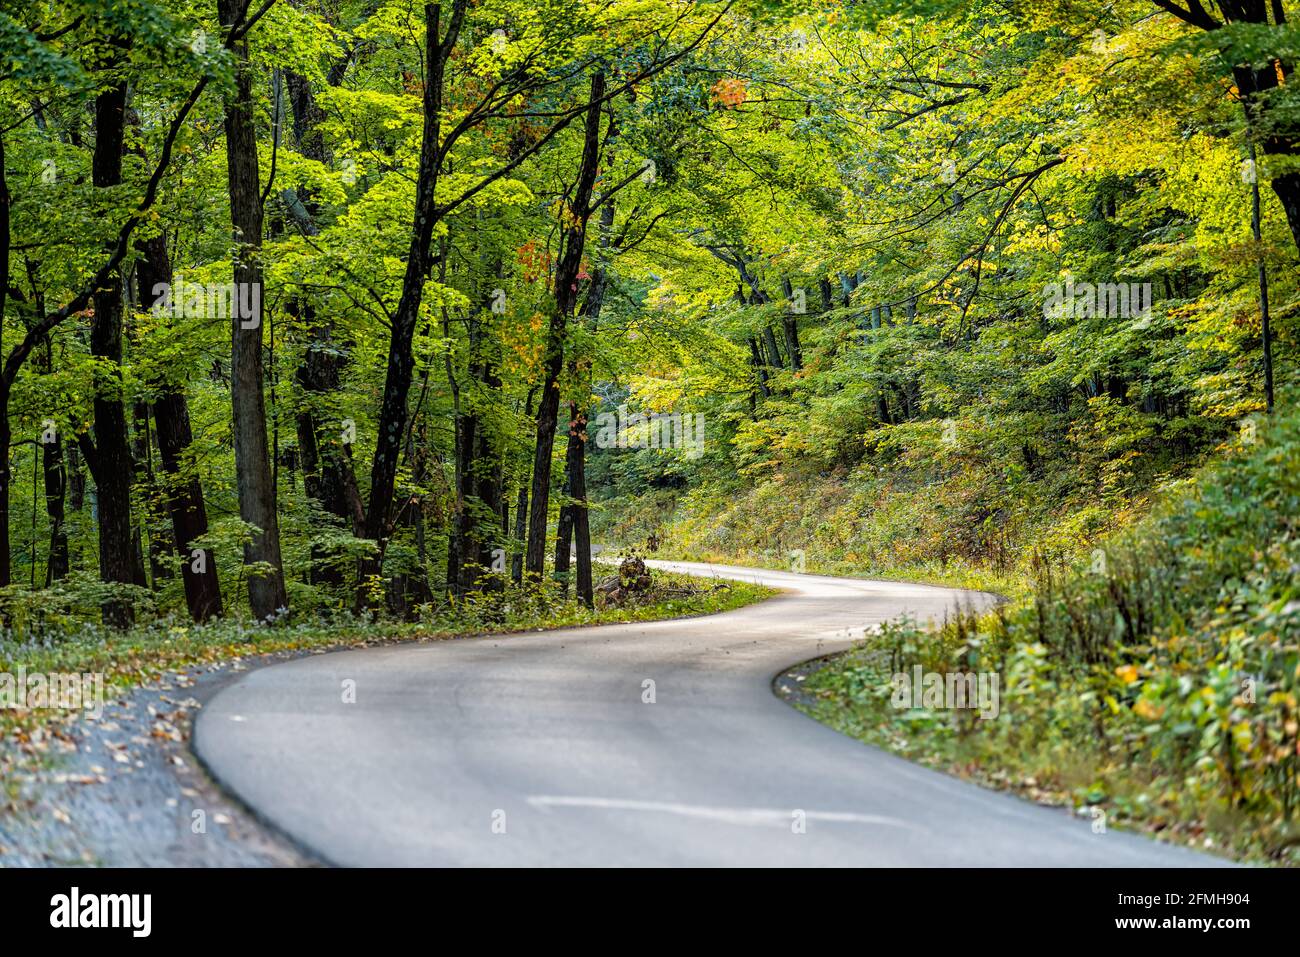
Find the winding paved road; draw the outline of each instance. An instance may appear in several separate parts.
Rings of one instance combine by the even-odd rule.
[[[754,581],[787,589],[787,594],[737,611],[701,618],[397,646],[313,656],[252,671],[212,698],[196,723],[194,747],[215,777],[252,808],[326,861],[342,865],[551,865],[1208,866],[1224,861],[1115,830],[1094,835],[1088,821],[986,790],[860,744],[800,714],[772,693],[772,677],[797,662],[843,648],[865,628],[905,613],[924,619],[939,617],[959,601],[987,603],[990,597],[932,587],[682,563],[653,563],[676,570]],[[343,703],[346,682],[355,682],[355,703]],[[654,703],[644,702],[646,681],[654,681]]]

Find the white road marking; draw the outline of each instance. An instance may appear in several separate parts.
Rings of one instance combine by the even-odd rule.
[[[732,807],[723,807],[623,799],[575,796],[534,795],[527,798],[528,804],[543,809],[560,807],[639,811],[672,814],[744,826],[790,826],[796,810],[802,810],[807,821],[861,824],[894,827],[917,831],[926,830],[903,820],[890,817],[849,812]]]

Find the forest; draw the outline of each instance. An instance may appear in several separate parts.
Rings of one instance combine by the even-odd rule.
[[[1280,861],[1295,853],[1300,794],[1299,416],[1294,412],[1300,222],[1299,9],[1280,0],[890,0],[438,0],[4,0],[0,5],[0,495],[0,658],[63,641],[220,624],[334,629],[511,621],[525,605],[549,622],[601,605],[601,550],[986,588],[1010,599],[998,615],[933,632],[885,631],[894,665],[994,662],[1017,718],[986,732],[963,726],[885,728],[852,702],[885,684],[861,659],[819,677],[827,721],[904,752],[943,739],[941,765],[1002,767],[1000,784],[1071,800]]]

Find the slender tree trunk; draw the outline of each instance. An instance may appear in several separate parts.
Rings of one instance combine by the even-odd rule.
[[[133,584],[137,581],[131,510],[131,483],[134,472],[122,388],[123,289],[120,271],[115,271],[94,295],[90,338],[91,354],[99,360],[93,403],[94,439],[82,436],[82,445],[96,485],[98,512],[100,578],[107,583]],[[102,91],[95,100],[96,136],[92,165],[92,181],[97,188],[108,188],[121,184],[125,122],[126,84],[118,83]],[[118,628],[126,628],[133,622],[133,610],[129,600],[114,597],[103,606],[104,622]]]
[[[305,303],[302,307],[306,319],[311,323],[310,342],[295,377],[303,393],[303,402],[296,416],[297,437],[306,494],[320,505],[326,513],[338,519],[359,536],[363,533],[363,515],[351,459],[347,452],[345,430],[342,421],[335,419],[330,429],[321,429],[318,410],[329,405],[329,396],[337,395],[341,387],[341,375],[344,359],[332,342],[330,324],[312,322],[315,313]],[[312,545],[309,579],[313,584],[342,585],[344,568],[320,547]]]
[[[403,526],[412,530],[417,549],[417,571],[415,575],[404,571],[390,578],[386,591],[388,608],[391,614],[399,618],[414,619],[417,605],[430,603],[433,598],[426,571],[426,555],[423,524],[423,504],[419,495],[413,495],[405,502],[398,515],[398,520]],[[413,467],[413,482],[418,487],[426,479],[425,457],[412,432],[407,445],[407,460]]]
[[[584,149],[571,205],[573,223],[564,231],[564,244],[556,269],[556,303],[548,329],[543,389],[538,411],[536,445],[533,467],[531,505],[525,567],[528,574],[540,580],[544,572],[553,445],[560,401],[559,379],[563,366],[567,323],[575,308],[578,297],[577,283],[583,257],[588,219],[591,213],[591,198],[599,164],[601,103],[605,89],[605,75],[597,72],[592,78],[584,131]]]
[[[478,566],[486,571],[493,566],[493,552],[497,544],[499,523],[496,519],[502,512],[503,491],[502,486],[502,466],[500,450],[494,447],[492,437],[481,422],[477,430],[477,444],[473,475],[473,490],[481,511],[473,515],[471,541]],[[484,360],[481,375],[482,386],[490,394],[499,393],[502,383],[491,358]],[[503,583],[497,576],[487,578],[487,589],[498,590]]]
[[[57,442],[42,444],[45,498],[50,528],[49,553],[45,583],[46,587],[65,578],[69,571],[69,550],[65,519],[66,474],[64,468],[62,443]]]
[[[588,397],[591,391],[590,377],[591,365],[589,359],[584,358],[574,363],[574,371],[581,398],[570,405],[570,449],[565,451],[568,471],[569,499],[568,507],[573,536],[576,566],[575,589],[577,599],[589,608],[594,607],[594,594],[592,578],[592,561],[585,473],[585,454],[587,445]],[[601,213],[599,246],[602,258],[592,271],[592,277],[582,309],[583,317],[594,332],[599,319],[609,282],[609,258],[615,210],[613,197],[604,199]]]
[[[570,407],[573,453],[569,458],[570,511],[576,557],[575,591],[577,599],[589,608],[594,605],[588,506],[585,479],[585,454],[587,439],[587,412],[585,404],[573,403]]]
[[[527,531],[527,521],[529,502],[529,488],[531,472],[527,470],[521,479],[516,501],[514,531],[513,537],[516,541],[523,542]],[[511,578],[515,584],[521,584],[523,575],[524,554],[517,551],[512,557]],[[524,413],[525,417],[530,417],[534,411],[532,407],[535,391],[530,389],[525,404]]]
[[[1271,323],[1267,268],[1262,241],[1260,193],[1257,174],[1252,179],[1252,231],[1256,246],[1257,264],[1257,279],[1261,314],[1266,412],[1272,414],[1275,405]],[[1250,158],[1253,165],[1257,157],[1253,138],[1250,143]]]
[[[523,541],[527,531],[527,517],[529,502],[529,475],[525,475],[518,490],[515,511],[514,538],[519,541]],[[511,579],[516,585],[522,582],[524,556],[523,552],[518,552],[512,556]]]
[[[426,72],[422,108],[424,125],[416,188],[415,215],[400,299],[392,321],[383,397],[379,417],[364,535],[375,543],[376,555],[362,563],[361,600],[366,601],[368,579],[381,575],[384,549],[390,528],[397,469],[407,421],[407,406],[414,366],[412,346],[427,277],[432,265],[430,251],[436,219],[436,192],[440,171],[441,129],[446,65],[457,41],[466,5],[464,0],[457,0],[445,39],[440,33],[441,4],[425,4],[425,56]]]
[[[751,356],[751,363],[755,370],[758,389],[763,398],[768,398],[770,394],[767,365],[758,339],[750,337],[749,341]]]
[[[572,416],[575,414],[575,406],[570,402],[570,424],[566,431],[567,437],[565,457],[564,476],[561,489],[562,501],[558,515],[555,555],[554,560],[554,578],[559,583],[562,594],[567,595],[569,587],[569,577],[573,539],[573,508],[570,501],[572,477],[575,469],[575,457],[579,454],[578,447],[580,443]],[[572,362],[569,369],[573,370]]]
[[[792,311],[794,305],[790,305],[782,316],[782,327],[790,371],[799,371],[802,367],[801,349],[798,336],[797,314]],[[787,303],[795,303],[794,290],[790,281],[786,278],[783,282]]]
[[[159,581],[174,578],[174,570],[168,559],[163,535],[158,534],[156,517],[159,499],[159,490],[152,459],[152,439],[150,433],[151,410],[148,402],[136,401],[133,408],[134,428],[133,453],[136,465],[136,484],[145,490],[147,504],[137,524],[135,534],[137,556],[143,552],[142,537],[147,535],[150,577],[153,589],[157,590]]]
[[[152,407],[162,471],[164,496],[171,525],[174,553],[181,563],[181,573],[188,611],[194,621],[201,622],[222,614],[222,599],[215,557],[209,550],[199,550],[195,542],[209,532],[204,494],[192,462],[187,462],[193,440],[187,400],[182,386],[166,380],[155,384],[155,396]],[[151,309],[156,300],[155,289],[171,282],[171,264],[165,237],[160,235],[143,242],[137,268],[142,304]]]
[[[79,444],[73,440],[69,440],[66,444],[65,451],[67,465],[69,492],[69,508],[75,512],[81,512],[84,506],[86,487],[86,476],[81,464],[81,457]]]
[[[1239,91],[1248,126],[1252,131],[1262,129],[1270,131],[1259,139],[1265,155],[1278,157],[1294,165],[1295,158],[1300,157],[1300,137],[1295,120],[1289,117],[1279,120],[1278,110],[1271,105],[1269,97],[1279,86],[1279,70],[1290,80],[1290,71],[1271,63],[1259,70],[1248,66],[1235,66],[1232,72]],[[1300,173],[1290,170],[1271,177],[1271,185],[1282,206],[1296,246],[1300,249]],[[1267,22],[1267,15],[1262,13],[1263,4],[1259,4],[1262,22]],[[1254,18],[1242,17],[1246,21]]]
[[[303,319],[310,341],[295,377],[304,397],[295,419],[306,494],[320,505],[325,512],[351,528],[357,537],[364,535],[364,513],[350,456],[343,443],[343,425],[335,420],[331,428],[322,429],[323,410],[329,408],[330,396],[339,393],[346,359],[333,337],[333,323],[317,316],[312,303],[293,301],[286,308]],[[299,153],[318,162],[329,162],[329,152],[318,126],[327,116],[314,97],[309,79],[288,71],[286,79],[293,120],[294,137]],[[309,580],[312,584],[340,586],[344,583],[344,566],[317,544],[312,546]],[[318,232],[311,218],[317,214],[316,204],[308,194],[300,196],[307,221],[301,225],[310,235]],[[347,63],[346,56],[332,66],[326,78],[332,87],[340,83]]]
[[[288,606],[281,556],[276,497],[269,455],[263,387],[262,269],[261,256],[263,213],[259,188],[256,132],[247,42],[235,44],[237,75],[234,99],[227,104],[225,123],[231,216],[236,248],[234,275],[237,302],[246,303],[250,308],[233,310],[231,379],[237,487],[241,518],[254,528],[251,541],[244,547],[245,564],[264,566],[248,576],[251,614],[260,621],[271,618]],[[225,27],[237,22],[247,5],[246,0],[218,0],[219,17]]]
[[[65,505],[67,484],[62,437],[57,431],[47,432],[43,429],[40,438],[44,490],[50,535],[45,583],[46,587],[66,577],[69,571],[69,549],[65,518]],[[53,372],[53,354],[48,336],[42,345],[40,370],[44,376]],[[38,297],[39,312],[43,314],[42,297]]]
[[[447,588],[451,594],[460,595],[468,591],[479,574],[474,568],[471,540],[472,522],[470,499],[473,493],[473,457],[478,436],[478,416],[465,410],[460,390],[452,378],[454,372],[448,359],[448,371],[453,393],[454,461],[453,480],[455,497],[448,545]]]

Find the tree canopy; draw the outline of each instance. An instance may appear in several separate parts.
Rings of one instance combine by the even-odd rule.
[[[55,0],[0,8],[0,266],[0,439],[0,587],[14,611],[37,596],[122,627],[144,614],[283,616],[360,610],[402,616],[466,596],[560,587],[592,602],[591,537],[630,540],[692,515],[707,546],[781,549],[784,524],[861,561],[1023,563],[1031,546],[1078,551],[1270,406],[1292,379],[1300,205],[1299,128],[1291,72],[1299,42],[1285,3],[896,3],[643,0],[223,0],[211,5],[149,0]]]

